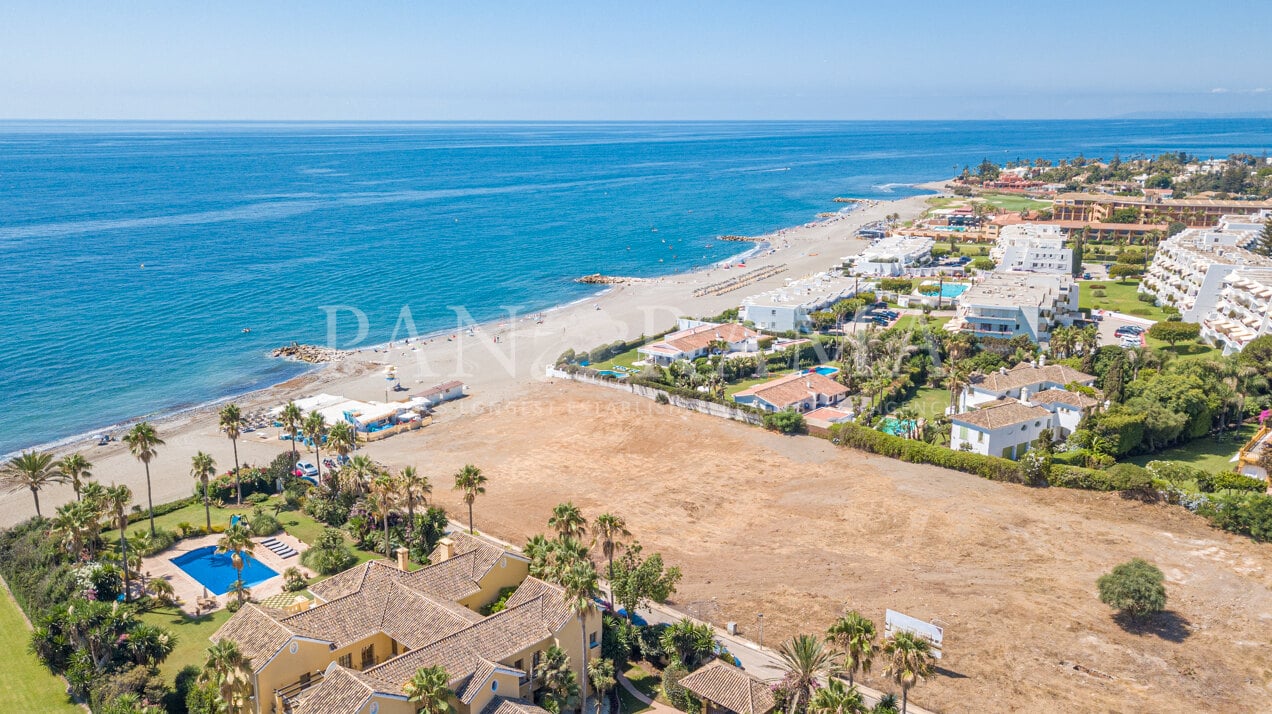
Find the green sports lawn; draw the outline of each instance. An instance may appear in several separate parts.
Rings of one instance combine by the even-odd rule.
[[[0,593],[0,632],[5,633],[10,652],[0,670],[0,712],[36,712],[56,714],[67,713],[83,714],[83,710],[69,699],[64,681],[50,673],[26,648],[29,632],[25,621],[16,603],[7,590],[3,589]]]

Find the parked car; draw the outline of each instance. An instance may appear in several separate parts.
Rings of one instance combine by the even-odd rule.
[[[1082,272],[1082,279],[1086,280],[1090,280],[1092,275],[1088,272],[1084,272],[1083,274]]]
[[[294,474],[299,477],[307,477],[311,479],[316,478],[319,473],[318,468],[310,462],[306,461],[298,461],[296,464]]]

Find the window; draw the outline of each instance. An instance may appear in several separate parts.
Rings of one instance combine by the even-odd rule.
[[[524,664],[524,660],[519,659],[514,662],[514,668],[521,671],[525,672]],[[531,673],[526,673],[523,677],[523,682],[526,677]]]
[[[959,438],[962,440],[967,440],[968,436],[968,431],[966,426],[959,426]]]
[[[1002,449],[1001,455],[1003,458],[1010,459],[1012,458],[1013,447],[1009,446]]]
[[[345,654],[338,659],[338,664],[342,667],[352,669],[352,654]]]
[[[983,432],[978,432],[978,443],[983,443],[984,441],[985,433]]]
[[[592,632],[589,636],[589,649],[597,647],[599,643],[598,644],[597,632]]]
[[[301,690],[305,689],[309,686],[311,678],[311,672],[305,672],[300,675],[298,681],[298,685]]]
[[[391,656],[397,656],[398,652],[398,644],[396,640],[391,640]]]
[[[361,651],[361,669],[364,670],[375,665],[374,644],[364,647]]]
[[[497,680],[493,680],[492,679],[490,688],[492,692],[496,692],[498,689],[498,682]]]

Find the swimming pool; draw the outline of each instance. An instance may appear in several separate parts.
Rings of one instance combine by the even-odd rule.
[[[840,370],[836,367],[824,365],[821,365],[804,371],[806,373],[811,372],[815,372],[821,375],[829,377],[836,375]]]
[[[598,373],[599,375],[616,379],[622,379],[627,377],[628,375],[625,373],[612,370],[599,370]]]
[[[237,576],[229,553],[216,553],[216,546],[205,546],[169,560],[215,595],[222,595],[229,591]],[[246,586],[251,587],[276,576],[276,572],[248,555],[244,559],[242,577]]]
[[[880,429],[886,433],[896,436],[901,436],[906,435],[915,429],[917,423],[913,420],[899,420],[894,417],[885,417],[881,424]]]
[[[947,283],[943,285],[942,284],[940,292],[941,296],[947,298],[957,298],[968,289],[968,285],[956,283]]]

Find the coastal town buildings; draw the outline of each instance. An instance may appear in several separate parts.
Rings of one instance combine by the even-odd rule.
[[[979,404],[973,409],[951,416],[951,448],[1010,459],[1019,459],[1033,447],[1033,443],[1049,429],[1052,441],[1060,441],[1073,432],[1082,419],[1100,407],[1098,399],[1080,393],[1054,388],[1035,394],[1025,388],[1020,390],[1020,399],[1004,397]]]
[[[851,264],[853,272],[864,275],[884,277],[903,275],[910,267],[925,264],[931,260],[931,250],[934,244],[933,240],[927,237],[896,234],[876,242],[856,256],[844,257],[845,264]]]
[[[985,275],[981,280],[960,295],[957,314],[945,327],[952,331],[963,331],[983,337],[1010,338],[1022,334],[1035,342],[1049,341],[1051,329],[1059,325],[1071,325],[1078,316],[1078,285],[1069,275],[1051,275],[1016,272],[992,272]]]
[[[1248,217],[1224,217],[1215,229],[1187,229],[1159,244],[1150,266],[1139,286],[1139,291],[1152,295],[1159,305],[1169,304],[1179,310],[1183,321],[1198,322],[1216,310],[1226,276],[1237,270],[1245,268],[1272,268],[1272,259],[1252,252],[1248,248],[1256,239],[1261,225]]]
[[[802,413],[817,409],[836,405],[849,395],[848,388],[831,378],[814,371],[809,371],[780,377],[738,392],[732,397],[736,403],[755,406],[769,412],[792,410]]]
[[[860,290],[864,290],[870,284],[859,278],[849,277],[837,272],[822,272],[806,278],[791,281],[784,287],[745,298],[739,308],[739,316],[742,321],[752,324],[757,329],[777,332],[806,331],[811,328],[810,314],[829,307],[839,301],[853,297]]]
[[[1231,199],[1196,198],[1172,199],[1159,198],[1155,196],[1138,197],[1080,193],[1064,193],[1056,196],[1052,207],[1053,219],[1063,221],[1108,222],[1119,211],[1134,212],[1136,220],[1130,222],[1163,223],[1179,222],[1189,227],[1204,227],[1216,225],[1227,214],[1247,214],[1272,209],[1272,201],[1250,201]]]
[[[997,270],[1067,275],[1073,272],[1073,254],[1071,249],[1064,246],[1065,236],[1058,226],[1044,224],[1017,224],[1004,227],[999,233],[996,245],[991,251],[990,257],[997,263]]]
[[[724,354],[739,353],[755,353],[758,349],[759,333],[738,323],[714,323],[682,319],[678,323],[679,329],[665,336],[662,340],[642,346],[636,351],[648,361],[659,366],[667,366],[679,360],[692,360],[709,355],[714,350]]]
[[[1086,387],[1094,387],[1097,377],[1060,364],[1047,364],[1044,356],[1035,362],[1023,362],[1012,368],[1004,368],[985,374],[977,373],[970,376],[959,400],[959,411],[966,411],[986,403],[1005,398],[1020,398],[1024,392],[1036,394],[1052,390],[1065,389],[1074,384]]]
[[[703,702],[704,714],[766,714],[776,707],[772,685],[732,665],[716,659],[681,679],[680,685],[691,692]]]
[[[313,605],[294,614],[247,603],[211,636],[214,642],[230,639],[251,662],[252,714],[345,714],[350,713],[415,714],[417,707],[405,697],[404,686],[419,668],[441,665],[450,676],[448,687],[456,694],[450,703],[457,714],[542,714],[543,710],[530,703],[539,684],[532,673],[546,650],[553,645],[565,650],[576,676],[583,679],[583,646],[600,648],[600,616],[588,618],[585,633],[559,587],[529,576],[527,558],[458,531],[440,543],[430,558],[432,565],[408,572],[403,549],[396,564],[373,560],[311,586]],[[479,611],[509,588],[514,588],[503,610],[485,617]]]
[[[1200,339],[1221,349],[1225,355],[1241,351],[1252,339],[1272,332],[1272,268],[1241,268],[1224,275],[1216,304],[1202,317]]]

